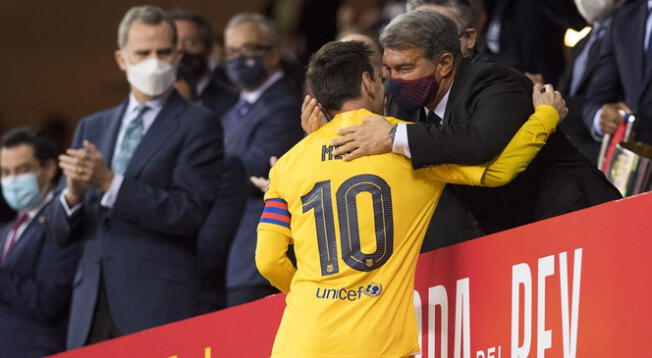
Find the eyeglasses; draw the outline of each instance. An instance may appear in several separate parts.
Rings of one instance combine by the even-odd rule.
[[[243,56],[245,57],[249,57],[263,54],[274,48],[271,46],[259,44],[246,44],[238,48],[226,47],[225,52],[227,59],[231,59]]]

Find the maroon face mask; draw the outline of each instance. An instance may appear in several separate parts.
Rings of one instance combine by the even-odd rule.
[[[389,92],[392,97],[396,99],[399,106],[405,110],[412,111],[425,106],[433,100],[436,95],[439,88],[439,84],[434,74],[419,79],[411,80],[406,80],[391,78],[389,78]]]

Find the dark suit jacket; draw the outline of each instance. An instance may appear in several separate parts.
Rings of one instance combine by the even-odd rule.
[[[652,75],[645,76],[645,60],[643,47],[647,14],[647,1],[639,0],[626,3],[614,14],[610,29],[605,36],[602,46],[598,64],[587,93],[588,102],[584,109],[584,117],[590,125],[597,110],[605,103],[623,101],[632,109],[637,119],[635,130],[639,141],[652,144]]]
[[[604,37],[595,41],[588,50],[588,58],[586,65],[575,94],[571,95],[571,86],[573,79],[573,71],[575,62],[577,58],[586,46],[589,39],[593,33],[592,31],[572,49],[572,59],[563,73],[557,88],[563,95],[566,101],[569,111],[568,115],[560,125],[570,140],[592,163],[596,163],[599,150],[600,144],[591,134],[591,128],[588,122],[583,119],[583,112],[587,99],[587,94],[590,88],[589,84],[596,72],[596,68],[598,63],[601,44]]]
[[[272,156],[279,157],[303,137],[303,132],[300,125],[300,96],[283,78],[267,89],[253,106],[245,117],[228,121],[225,125],[225,150],[227,154],[236,157],[245,169],[245,190],[247,201],[238,230],[230,250],[227,268],[227,290],[254,286],[269,285],[268,281],[261,276],[256,269],[254,257],[256,242],[256,228],[264,206],[263,193],[249,182],[249,176],[258,176],[267,177],[270,168],[268,159]],[[229,113],[225,119],[232,119],[233,113]]]
[[[246,189],[247,179],[243,165],[238,159],[232,156],[226,156],[224,160],[223,173],[217,195],[212,207],[201,228],[198,235],[198,255],[200,266],[201,283],[200,290],[200,313],[207,313],[226,307],[226,265],[228,253],[243,215],[247,197]]]
[[[97,190],[87,190],[81,209],[68,218],[61,203],[51,206],[48,223],[52,235],[61,243],[83,240],[84,250],[75,282],[67,347],[74,348],[85,344],[91,325],[101,274],[105,284],[111,315],[120,334],[127,334],[192,316],[198,312],[198,278],[196,253],[196,235],[210,207],[219,181],[222,152],[222,132],[219,124],[212,113],[202,107],[186,102],[174,91],[135,151],[126,171],[113,208],[108,209],[99,205],[103,194]],[[82,119],[76,128],[72,148],[80,148],[84,140],[92,141],[100,150],[110,164],[127,101],[120,106]]]
[[[216,74],[212,74],[211,79],[208,85],[201,94],[200,98],[202,105],[214,112],[218,119],[227,113],[236,102],[238,98],[237,94],[218,80]]]
[[[0,357],[39,357],[59,352],[65,349],[65,334],[72,289],[73,278],[81,252],[81,244],[75,243],[62,248],[48,238],[43,212],[45,208],[41,210],[28,225],[0,268],[0,338]],[[0,247],[4,247],[5,242],[11,230],[11,223],[0,229]],[[56,197],[46,205],[53,205]]]
[[[414,167],[447,163],[478,164],[488,162],[498,155],[525,120],[533,113],[531,98],[532,85],[528,80],[514,71],[495,64],[479,56],[469,60],[464,60],[458,69],[441,126],[422,124],[408,126],[408,138]],[[481,188],[455,185],[451,187],[457,196],[472,212],[486,233],[491,233],[576,210],[620,197],[619,193],[606,179],[568,140],[559,128],[526,170],[509,184],[498,188]]]

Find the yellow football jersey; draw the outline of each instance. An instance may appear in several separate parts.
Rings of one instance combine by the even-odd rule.
[[[274,344],[272,357],[402,357],[419,352],[413,297],[413,282],[417,259],[426,230],[446,182],[475,185],[493,185],[504,184],[524,169],[541,147],[558,122],[557,112],[549,106],[539,106],[536,113],[524,125],[497,160],[487,166],[467,166],[443,165],[414,171],[409,159],[393,153],[363,157],[347,163],[333,155],[328,142],[335,138],[338,129],[362,123],[362,119],[373,114],[363,109],[339,114],[333,120],[305,138],[284,155],[270,171],[270,187],[265,195],[266,205],[258,227],[257,265],[262,274],[287,294],[285,311]],[[293,244],[297,262],[296,270],[285,257],[288,244]],[[389,118],[394,124],[400,121]],[[492,171],[492,165],[499,169]]]

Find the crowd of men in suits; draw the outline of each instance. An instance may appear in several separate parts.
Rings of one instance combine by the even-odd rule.
[[[4,199],[19,215],[0,231],[0,357],[36,357],[75,348],[261,298],[277,292],[257,271],[254,261],[257,223],[263,210],[263,191],[249,179],[268,176],[271,157],[279,157],[303,137],[313,121],[322,120],[317,103],[308,100],[301,104],[302,90],[285,69],[280,35],[273,21],[263,15],[244,13],[233,16],[224,29],[224,63],[211,62],[215,36],[207,20],[195,13],[140,6],[128,10],[119,26],[115,59],[131,87],[124,101],[117,106],[79,120],[71,147],[59,156],[50,140],[37,130],[19,127],[5,134],[0,143],[0,169]],[[594,28],[573,50],[572,60],[558,82],[571,113],[524,173],[502,188],[480,188],[451,185],[445,189],[424,244],[424,251],[598,204],[621,197],[594,165],[601,136],[615,131],[624,111],[637,114],[636,139],[652,144],[652,0],[575,0],[579,12]],[[459,53],[432,53],[434,40],[402,33],[400,40],[384,38],[388,114],[416,124],[394,128],[382,118],[372,119],[341,138],[339,153],[348,161],[358,156],[393,151],[411,158],[414,168],[445,163],[481,164],[494,158],[533,111],[531,99],[532,85],[521,72],[539,72],[548,82],[555,81],[555,65],[539,71],[537,58],[526,59],[535,65],[522,65],[522,41],[512,29],[523,21],[518,0],[496,1],[488,23],[486,56],[477,47],[485,42],[468,0],[408,0],[407,11],[437,11],[455,23],[460,41]],[[423,98],[405,97],[400,89],[416,82],[431,89]],[[550,16],[548,0],[526,9]],[[416,35],[423,22],[415,15],[412,30]],[[58,183],[54,180],[59,169],[64,174]]]

